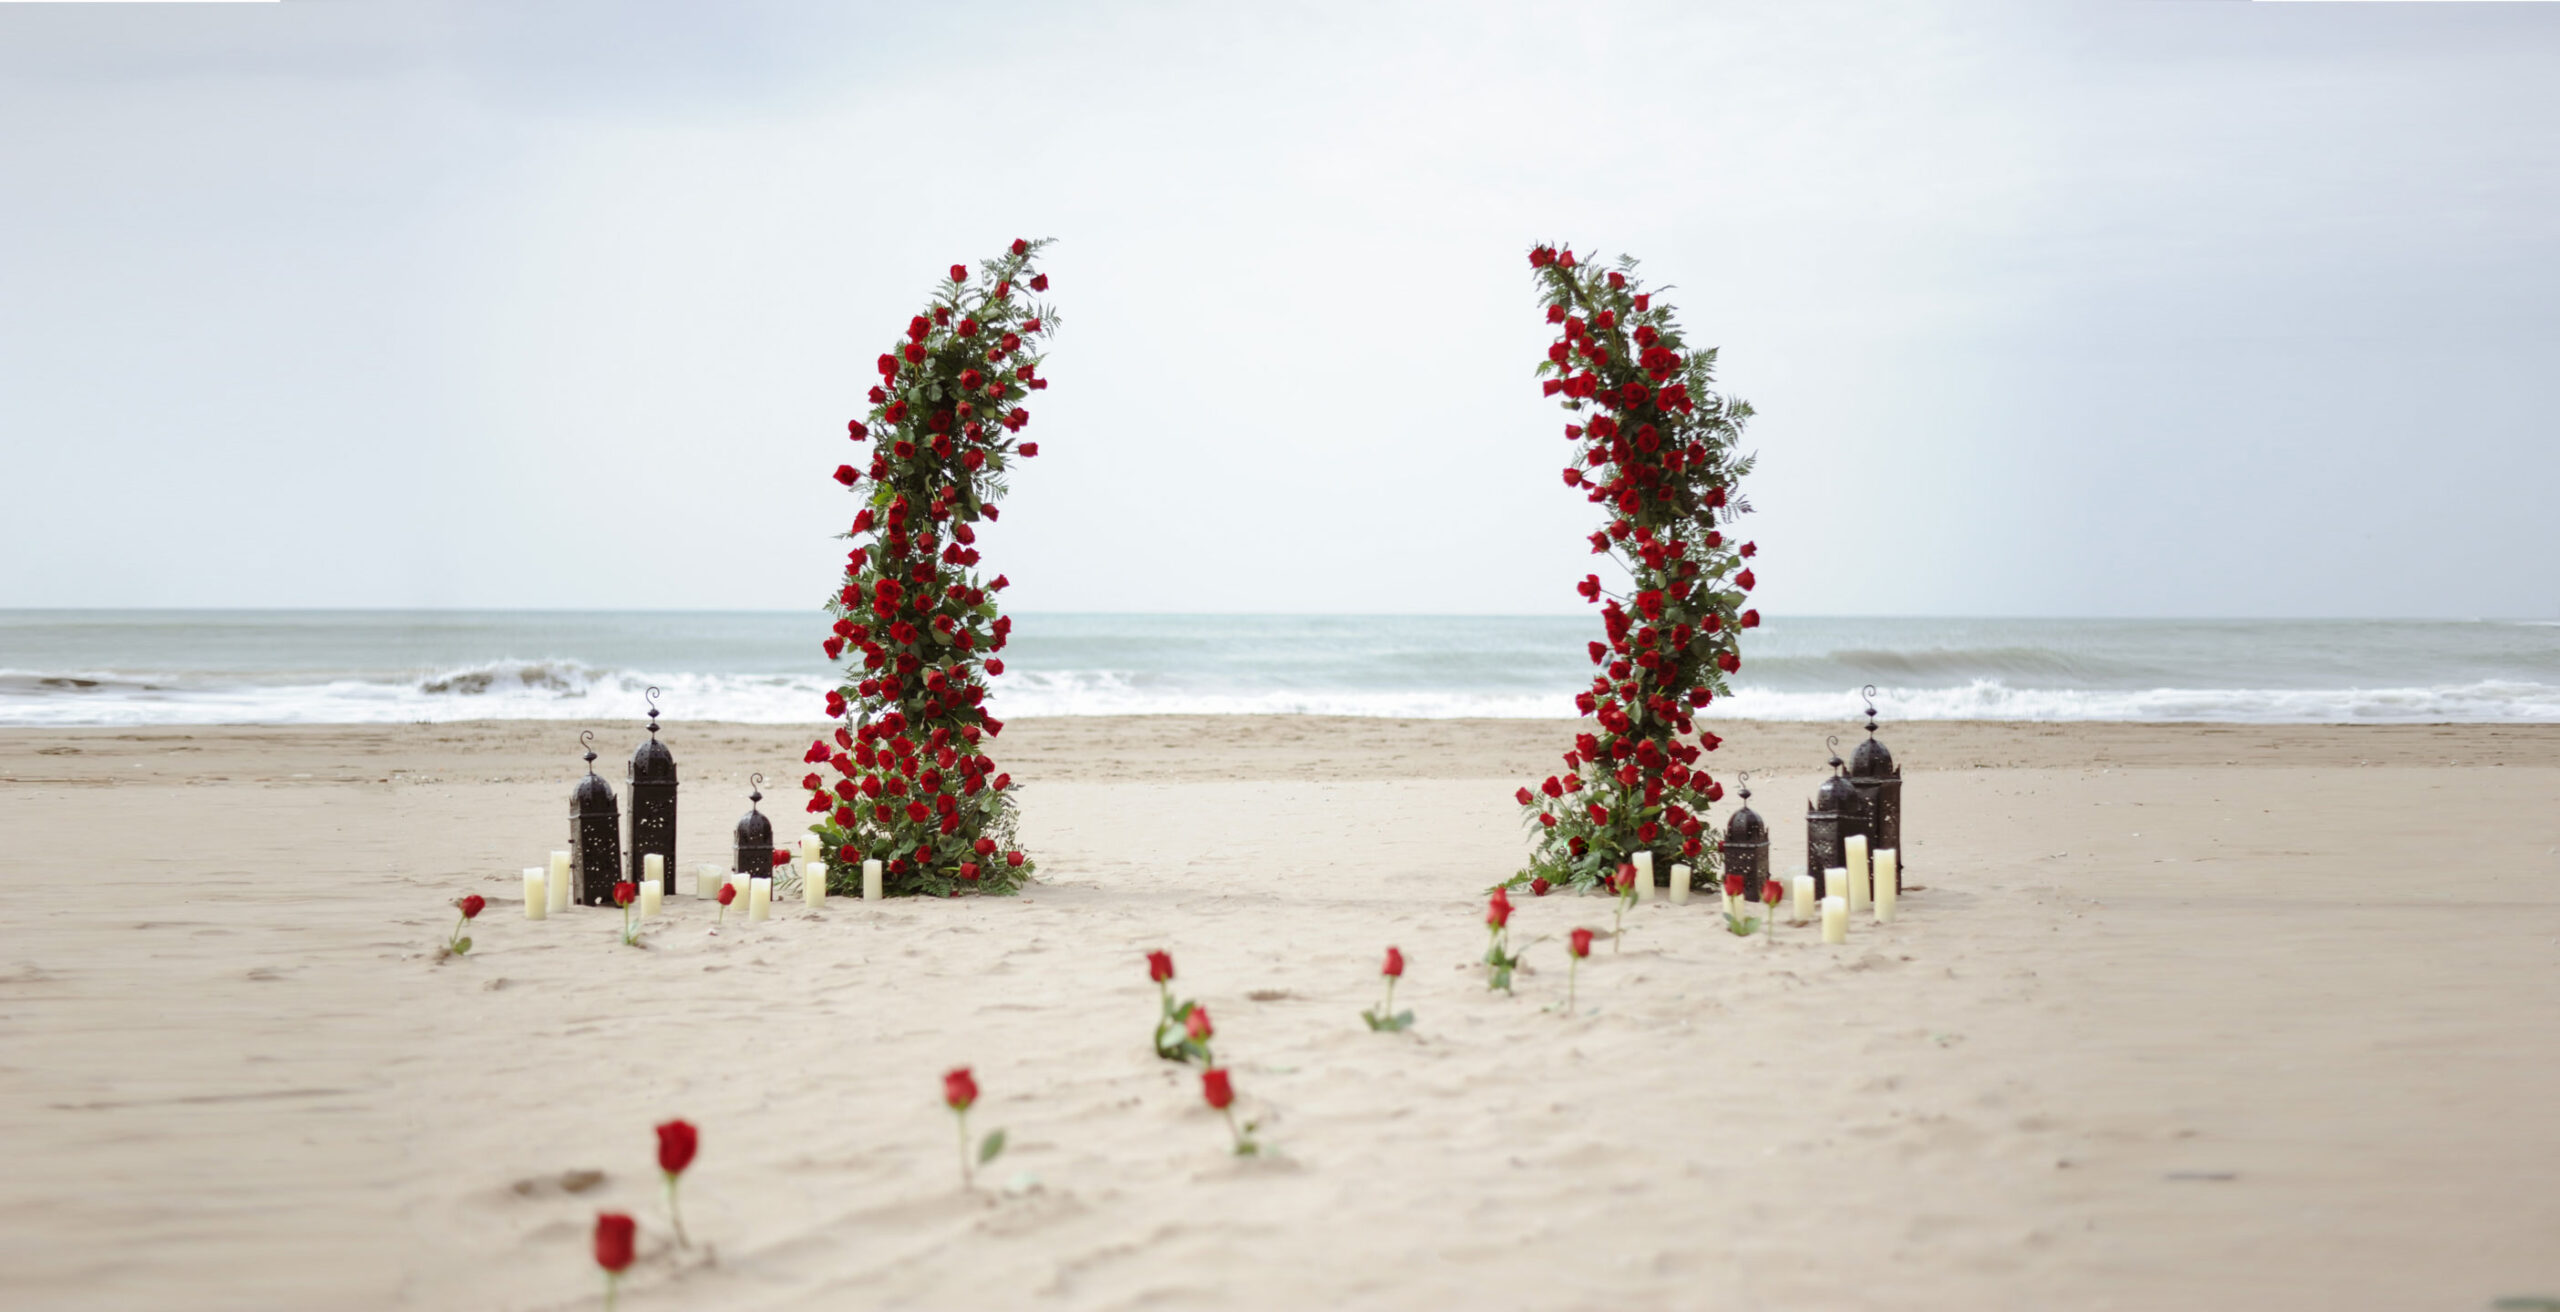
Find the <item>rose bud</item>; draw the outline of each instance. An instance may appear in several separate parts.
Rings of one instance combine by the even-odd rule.
[[[1214,1029],[1205,1006],[1195,1004],[1188,1016],[1185,1023],[1186,1032],[1189,1038],[1195,1041],[1204,1041],[1214,1036]]]
[[[1203,1098],[1213,1109],[1224,1110],[1230,1106],[1234,1097],[1228,1071],[1222,1068],[1205,1070],[1202,1076]]]
[[[1756,580],[1753,573],[1750,569],[1745,569],[1735,576],[1735,581],[1739,587],[1746,591],[1753,589],[1756,585]]]
[[[617,1213],[598,1213],[594,1231],[593,1246],[595,1261],[608,1273],[618,1275],[632,1265],[635,1253],[635,1222],[629,1215]]]
[[[1500,929],[1505,927],[1512,908],[1504,891],[1498,887],[1489,900],[1486,922],[1491,928]]]
[[[1782,895],[1781,881],[1774,876],[1764,880],[1763,895],[1764,901],[1773,908],[1781,901]]]
[[[655,1126],[658,1142],[658,1161],[663,1173],[671,1177],[684,1171],[696,1155],[698,1148],[698,1131],[690,1122],[679,1119]]]
[[[1404,958],[1398,948],[1390,946],[1386,951],[1382,974],[1389,977],[1400,977],[1404,970]]]
[[[737,889],[735,883],[722,883],[716,895],[716,900],[718,904],[724,907],[731,905],[737,895]]]
[[[617,882],[613,887],[612,898],[617,906],[626,906],[636,898],[638,889],[636,882]]]
[[[1723,877],[1723,886],[1725,894],[1729,897],[1740,898],[1745,891],[1745,879],[1741,874],[1729,873]]]
[[[1532,879],[1530,886],[1533,896],[1542,897],[1548,893],[1553,886],[1543,875]]]
[[[834,478],[842,484],[850,486],[857,482],[860,476],[858,472],[851,465],[840,465],[834,474]]]
[[[959,877],[965,881],[974,882],[979,878],[980,869],[975,861],[961,863],[958,868]]]
[[[460,899],[457,904],[464,919],[468,920],[476,917],[486,906],[485,900],[481,895],[473,894]]]
[[[1012,850],[1005,853],[1007,862],[1010,867],[1019,867],[1024,864],[1025,858],[1024,854],[1017,850]]]
[[[956,283],[966,282],[968,272],[965,266],[960,264],[953,264],[949,270],[950,280]]]
[[[1740,627],[1747,629],[1758,627],[1761,621],[1760,613],[1755,609],[1744,611],[1740,617]]]
[[[1591,942],[1593,937],[1592,931],[1586,928],[1576,928],[1571,932],[1569,940],[1569,950],[1575,958],[1584,958],[1588,956]]]
[[[1009,246],[1010,253],[1016,256],[1026,255],[1029,249],[1029,243],[1024,239],[1017,238]]]
[[[1046,291],[1049,285],[1049,280],[1046,274],[1039,274],[1030,279],[1029,284],[1034,291]]]
[[[1168,952],[1157,950],[1146,953],[1151,982],[1164,983],[1175,977],[1175,968]]]
[[[1027,458],[1037,456],[1039,448],[1037,442],[1026,442],[1021,444],[1018,449],[1020,455]]]
[[[977,1100],[979,1092],[969,1068],[963,1067],[951,1070],[944,1075],[945,1097],[946,1102],[954,1111],[965,1111]]]

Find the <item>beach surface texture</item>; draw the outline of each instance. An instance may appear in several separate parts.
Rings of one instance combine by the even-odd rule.
[[[578,723],[0,730],[0,859],[11,907],[0,957],[0,1119],[14,1158],[0,1185],[0,1304],[15,1309],[574,1309],[602,1302],[587,1236],[600,1209],[638,1217],[640,1257],[620,1291],[625,1309],[1312,1307],[2471,1308],[2560,1290],[2560,727],[1910,723],[1883,732],[1906,771],[1906,893],[1895,924],[1854,923],[1845,947],[1783,923],[1774,941],[1725,933],[1714,897],[1634,908],[1616,947],[1604,898],[1516,896],[1517,995],[1485,989],[1483,896],[1526,852],[1513,790],[1553,772],[1574,726],[1553,721],[1166,717],[1020,719],[1000,741],[1044,877],[1019,898],[776,905],[759,925],[688,894],[698,865],[725,867],[753,769],[780,835],[798,833],[803,729],[670,722],[682,782],[679,889],[633,949],[605,909],[523,919],[520,872],[565,843]],[[1821,727],[1721,722],[1717,776],[1748,768],[1780,872],[1800,870]],[[1193,1068],[1155,1057],[1148,950],[1169,951],[1267,1152],[1239,1159]],[[969,1124],[1011,1144],[963,1193],[942,1072],[969,1065],[982,1092]],[[680,1194],[690,1248],[674,1244],[650,1127],[679,1116],[702,1134]],[[1411,1030],[1369,1031],[1389,944],[1410,963],[1394,997]],[[438,959],[464,893],[488,898],[467,957]],[[1602,931],[1565,1015],[1565,937],[1579,925]],[[635,728],[594,724],[617,792]]]

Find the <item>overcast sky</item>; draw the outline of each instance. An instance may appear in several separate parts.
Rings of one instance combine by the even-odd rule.
[[[2560,6],[2165,2],[1907,5],[856,5],[727,3],[0,5],[0,605],[802,607],[830,587],[851,498],[830,479],[876,356],[946,267],[1045,234],[1063,322],[1030,432],[1042,442],[987,546],[1019,610],[1573,612],[1594,510],[1560,484],[1562,417],[1530,376],[1546,340],[1524,254],[1540,238],[1640,256],[1760,415],[1748,433],[1763,606],[1796,614],[2560,615],[2560,441]]]

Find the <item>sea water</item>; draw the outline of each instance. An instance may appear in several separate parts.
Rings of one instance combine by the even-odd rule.
[[[0,725],[383,722],[640,716],[649,685],[671,718],[796,723],[818,720],[830,675],[820,645],[828,620],[817,612],[0,611]],[[1878,684],[1880,709],[1890,718],[2280,722],[2560,722],[2560,622],[2254,621],[1778,617],[1744,636],[1744,665],[1710,715],[1835,721],[1851,713],[1860,684]],[[1573,693],[1589,682],[1593,617],[1211,616],[1020,614],[989,709],[1000,717],[1166,713],[1295,713],[1441,717],[1571,717]]]

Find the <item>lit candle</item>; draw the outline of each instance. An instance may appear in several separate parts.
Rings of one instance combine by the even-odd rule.
[[[548,909],[555,912],[566,910],[570,904],[570,852],[556,850],[550,853],[548,881]]]
[[[530,920],[541,920],[547,918],[549,899],[546,872],[541,866],[523,869],[523,880],[526,918]]]
[[[1870,901],[1870,868],[1867,837],[1863,835],[1850,835],[1844,841],[1847,878],[1847,895],[1851,911],[1864,910]]]
[[[1688,865],[1676,864],[1671,867],[1670,901],[1675,904],[1685,904],[1689,900],[1692,871]]]
[[[647,853],[643,859],[643,885],[656,887],[662,895],[666,890],[666,869],[664,855],[657,853]]]
[[[1793,875],[1791,883],[1793,898],[1793,917],[1799,923],[1810,920],[1813,916],[1816,897],[1816,881],[1813,875],[1805,872]]]
[[[828,869],[825,861],[811,860],[803,866],[804,903],[812,908],[821,906],[825,896]]]
[[[864,901],[880,901],[883,896],[883,864],[878,858],[864,861],[863,874],[863,889],[862,896]]]
[[[1890,922],[1894,919],[1897,896],[1898,874],[1898,853],[1893,849],[1880,849],[1873,854],[1874,866],[1873,913],[1877,922]]]
[[[762,921],[768,918],[770,903],[771,877],[755,878],[751,877],[749,881],[749,920]]]
[[[1632,858],[1636,873],[1636,897],[1638,901],[1649,901],[1656,897],[1653,864],[1653,854],[1649,851],[1639,851]]]
[[[641,917],[645,918],[657,915],[661,909],[663,894],[663,878],[644,878],[639,887],[638,909]],[[654,863],[659,859],[653,854],[648,859]]]
[[[1822,901],[1822,939],[1825,944],[1842,944],[1846,941],[1849,909],[1845,898],[1836,895],[1825,897]]]

